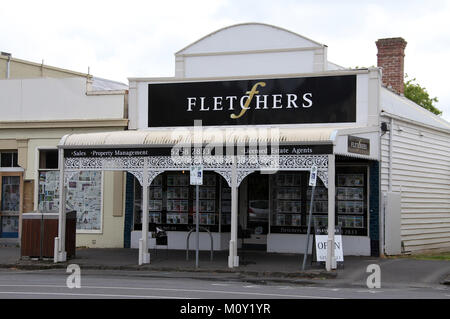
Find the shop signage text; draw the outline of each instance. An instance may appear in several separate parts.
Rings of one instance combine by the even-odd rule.
[[[315,238],[316,260],[319,262],[325,262],[327,259],[328,234],[328,230],[324,227],[315,227]],[[341,230],[340,226],[335,228],[334,245],[335,245],[334,250],[334,256],[336,257],[336,261],[340,262],[344,262],[343,253],[343,248]]]
[[[364,155],[370,155],[370,140],[368,139],[352,136],[348,136],[348,152],[350,153],[354,153]]]
[[[245,80],[171,83],[151,83],[148,87],[148,127],[162,127],[193,126],[195,120],[202,120],[204,126],[243,125],[296,124],[317,123],[343,123],[356,121],[356,75],[337,76]]]
[[[190,145],[183,147],[168,147],[140,148],[114,149],[110,148],[86,149],[64,149],[64,158],[86,158],[90,157],[99,158],[130,157],[165,156],[171,156],[175,155],[180,156],[195,156],[200,154],[204,156],[213,156],[217,154],[230,155],[305,155],[332,154],[334,147],[330,144],[324,144],[322,145],[282,145],[275,147],[268,146],[266,147],[255,147],[247,145],[239,146],[235,146],[230,148],[225,146],[204,146],[200,148],[196,148]]]

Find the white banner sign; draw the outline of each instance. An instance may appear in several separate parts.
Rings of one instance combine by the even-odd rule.
[[[328,235],[315,235],[316,257],[317,261],[320,262],[325,262],[327,259],[327,251],[328,239]],[[342,262],[344,261],[343,254],[342,235],[335,235],[335,246],[334,253],[336,260],[337,261]]]
[[[309,186],[316,186],[317,172],[317,166],[312,166],[311,169],[310,173]]]
[[[190,171],[190,184],[193,185],[203,185],[203,167],[202,165],[199,165],[195,166],[191,166]]]

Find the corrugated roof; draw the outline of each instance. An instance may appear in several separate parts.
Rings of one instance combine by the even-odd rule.
[[[420,106],[415,103],[407,98],[403,96],[397,94],[383,87],[382,87],[380,92],[381,102],[381,110],[390,114],[410,120],[430,126],[450,131],[450,123]]]
[[[203,127],[202,134],[202,143],[206,144],[211,143],[227,143],[252,142],[256,141],[261,142],[269,142],[275,139],[282,143],[308,143],[315,142],[324,143],[333,141],[339,128],[335,127],[299,128],[276,128],[279,133],[275,131],[270,131],[270,128],[258,128],[248,127],[232,128],[228,129],[224,128],[207,128]],[[165,129],[108,132],[75,134],[66,135],[60,142],[60,146],[65,147],[121,146],[140,145],[140,146],[163,145],[169,146],[179,143],[191,143],[194,139],[194,130],[191,128]]]
[[[92,77],[92,90],[95,91],[109,91],[124,90],[128,90],[128,85],[127,85],[123,83],[106,79],[96,77]]]

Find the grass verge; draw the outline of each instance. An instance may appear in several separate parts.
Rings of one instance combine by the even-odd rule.
[[[443,253],[424,254],[411,255],[410,257],[415,259],[426,260],[443,260],[450,261],[450,252],[445,252]]]

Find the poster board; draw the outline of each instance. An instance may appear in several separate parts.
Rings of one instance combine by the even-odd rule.
[[[66,207],[77,211],[77,222],[76,227],[77,231],[101,231],[102,221],[101,215],[102,201],[102,172],[92,171],[81,171],[70,179],[67,185],[66,202]],[[41,211],[55,211],[59,209],[59,171],[39,171],[39,182],[38,197],[39,203],[37,208]]]

